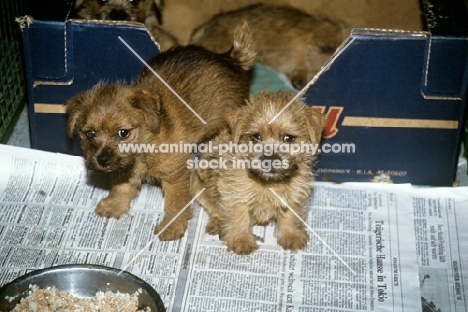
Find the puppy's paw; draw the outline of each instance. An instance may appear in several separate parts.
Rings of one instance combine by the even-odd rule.
[[[309,239],[307,232],[303,229],[298,229],[294,231],[284,231],[278,234],[277,238],[277,242],[283,249],[288,250],[297,251],[295,250],[300,250],[306,247]]]
[[[246,255],[250,254],[254,251],[259,248],[259,247],[252,235],[248,234],[241,234],[239,235],[233,236],[226,240],[227,245],[227,249],[228,251],[232,251],[239,255]]]
[[[217,217],[213,217],[211,218],[210,218],[206,226],[206,233],[210,234],[211,235],[219,235],[220,231],[220,222],[218,218]]]
[[[170,241],[177,240],[183,237],[188,226],[187,222],[183,222],[175,220],[176,221],[172,222],[169,226],[167,226],[168,222],[167,221],[166,223],[164,218],[163,221],[155,227],[154,233],[159,235],[159,239],[162,241]]]
[[[95,213],[99,216],[109,218],[113,218],[118,219],[127,212],[128,212],[130,208],[130,204],[125,201],[111,197],[107,197],[100,200],[98,204],[95,209]]]

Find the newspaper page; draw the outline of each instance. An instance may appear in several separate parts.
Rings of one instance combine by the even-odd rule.
[[[102,218],[94,214],[94,209],[98,201],[107,195],[109,188],[105,181],[85,170],[83,159],[79,157],[37,151],[0,145],[0,286],[34,269],[64,264],[100,264],[121,269],[132,261],[126,270],[149,282],[160,295],[169,311],[172,310],[175,286],[179,277],[176,269],[181,265],[186,238],[172,242],[162,242],[157,239],[135,259],[135,255],[154,239],[153,229],[163,215],[163,197],[160,188],[147,186],[143,187],[137,199],[133,200],[131,212],[119,220]]]
[[[261,245],[260,249],[248,256],[240,256],[226,252],[226,248],[217,238],[203,232],[208,217],[202,212],[191,259],[188,263],[188,278],[180,311],[419,311],[421,307],[415,250],[412,211],[403,209],[410,200],[408,185],[348,184],[337,185],[317,182],[314,187],[314,195],[310,206],[308,218],[310,241],[306,249],[299,252],[285,252],[276,244],[274,223],[266,227],[255,226],[254,233]]]
[[[467,277],[462,274],[468,272],[468,188],[444,188],[414,189],[412,193],[412,199],[414,215],[414,223],[417,257],[419,268],[419,278],[421,290],[422,307],[424,312],[468,311],[467,297],[468,299]]]
[[[128,214],[119,220],[100,218],[93,213],[98,201],[107,195],[109,186],[105,179],[85,169],[82,158],[8,146],[0,145],[0,286],[31,270],[62,264],[84,263],[105,265],[127,270],[149,282],[160,294],[168,311],[421,311],[421,299],[425,311],[464,311],[466,303],[465,276],[468,253],[462,243],[468,239],[467,214],[462,211],[467,208],[468,188],[461,188],[416,190],[409,185],[392,185],[357,183],[348,184],[316,183],[307,219],[310,240],[306,249],[299,252],[284,251],[276,244],[274,224],[253,229],[261,248],[248,256],[239,256],[227,251],[223,243],[216,237],[205,234],[206,214],[198,206],[184,239],[173,242],[162,242],[155,238],[153,228],[163,216],[163,194],[157,186],[144,186]]]

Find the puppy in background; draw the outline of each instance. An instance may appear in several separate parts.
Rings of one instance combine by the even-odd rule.
[[[129,211],[131,200],[137,196],[140,186],[144,183],[159,183],[164,191],[164,217],[155,230],[161,240],[173,240],[181,238],[184,234],[191,215],[191,208],[185,209],[181,215],[171,221],[190,201],[190,172],[186,165],[188,159],[192,157],[191,151],[175,151],[171,153],[157,152],[161,145],[197,144],[214,137],[222,131],[230,132],[233,127],[231,115],[245,105],[245,101],[249,96],[250,69],[253,65],[255,56],[254,44],[247,23],[241,23],[234,33],[234,47],[229,54],[215,54],[197,46],[179,46],[162,53],[150,60],[149,64],[175,91],[190,107],[181,102],[151,71],[145,68],[138,79],[131,85],[113,84],[113,85],[101,84],[90,90],[76,95],[65,104],[68,116],[67,127],[69,137],[76,133],[80,137],[83,156],[89,169],[109,174],[111,182],[111,189],[108,197],[101,199],[95,210],[96,214],[103,217],[119,218]],[[124,150],[122,146],[153,147],[156,151],[145,151],[144,149]]]
[[[310,15],[296,8],[288,6],[278,6],[266,4],[256,4],[233,11],[218,14],[204,24],[196,28],[191,34],[191,42],[218,53],[229,51],[233,28],[242,19],[246,19],[256,37],[258,46],[257,61],[287,76],[295,88],[302,89],[322,67],[349,34],[349,28],[342,22],[333,20],[323,17]]]
[[[162,0],[75,0],[74,9],[72,13],[72,18],[76,18],[90,20],[102,20],[129,21],[143,23],[157,42],[159,42],[162,51],[166,50],[171,47],[179,45],[177,39],[171,34],[160,27],[162,21],[161,10],[163,6]]]
[[[148,0],[75,0],[75,16],[82,19],[107,20],[130,21],[144,23],[146,19],[148,9],[152,10],[157,17],[161,18],[161,14],[159,10],[158,1]]]
[[[285,249],[290,250],[302,249],[307,245],[308,235],[303,224],[289,208],[304,219],[312,191],[313,171],[317,156],[312,149],[297,151],[297,146],[319,143],[323,126],[323,116],[312,108],[297,100],[287,107],[281,114],[277,115],[289,102],[294,97],[293,93],[280,90],[275,93],[262,92],[250,99],[245,107],[236,114],[237,123],[232,137],[228,135],[220,136],[212,153],[203,154],[200,159],[219,165],[212,169],[200,166],[191,175],[192,192],[196,194],[203,188],[207,188],[197,199],[207,212],[209,219],[206,228],[207,233],[214,235],[219,234],[220,239],[226,242],[228,249],[242,255],[249,254],[258,248],[251,230],[254,225],[263,225],[276,220],[277,230],[277,243]],[[229,145],[231,137],[234,144],[247,146],[251,144],[252,149],[245,153],[234,149],[222,153],[221,144]],[[280,196],[288,205],[283,204],[270,189]]]

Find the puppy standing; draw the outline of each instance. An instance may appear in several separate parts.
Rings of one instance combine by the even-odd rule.
[[[282,90],[272,94],[264,91],[249,100],[247,105],[237,115],[237,124],[232,137],[239,150],[235,150],[235,144],[231,151],[221,153],[229,144],[229,136],[225,136],[218,142],[218,151],[202,155],[202,159],[218,165],[217,169],[204,169],[200,166],[192,175],[192,191],[196,193],[203,188],[207,188],[197,200],[210,215],[206,230],[211,235],[219,234],[221,240],[226,242],[228,249],[238,254],[249,254],[259,247],[251,232],[252,225],[264,225],[275,219],[277,224],[277,243],[285,249],[295,250],[304,248],[309,238],[300,220],[289,209],[293,209],[301,218],[305,218],[313,183],[313,169],[316,158],[312,149],[298,152],[297,148],[309,144],[319,144],[323,125],[322,115],[299,101],[295,101],[282,112],[271,124],[269,123],[287,104],[295,95]],[[253,144],[247,153],[240,152],[240,145],[246,147]],[[284,205],[270,189],[280,196],[289,206]]]
[[[92,20],[100,20],[131,21],[145,24],[151,34],[160,45],[162,51],[166,50],[171,47],[178,45],[178,41],[174,36],[158,26],[162,23],[161,10],[163,5],[162,0],[76,0],[72,14],[73,18]]]
[[[295,88],[302,89],[313,77],[331,56],[349,33],[344,23],[317,16],[312,16],[298,9],[288,6],[279,6],[264,4],[255,4],[233,11],[222,13],[215,16],[209,21],[195,29],[191,36],[191,42],[206,48],[217,53],[221,53],[229,50],[233,29],[240,20],[246,19],[256,37],[258,46],[257,61],[266,65],[288,77]]]
[[[249,70],[253,65],[255,54],[247,23],[241,23],[234,33],[234,47],[230,54],[217,55],[197,46],[177,47],[161,54],[152,59],[149,64],[188,104],[206,123],[205,124],[187,107],[151,72],[146,67],[135,83],[129,86],[119,84],[98,86],[91,90],[78,94],[65,104],[68,115],[68,133],[70,137],[76,132],[80,137],[82,150],[88,168],[110,174],[112,186],[109,196],[98,203],[95,211],[99,216],[119,218],[130,209],[130,201],[136,197],[141,183],[160,181],[165,196],[164,217],[154,232],[159,233],[190,201],[190,173],[186,166],[187,159],[192,155],[188,152],[171,153],[135,151],[121,151],[122,144],[153,146],[157,149],[163,144],[198,143],[216,136],[220,131],[229,131],[231,115],[242,106],[249,93]],[[180,238],[184,235],[191,213],[191,209],[187,209],[159,236],[161,240],[172,240]]]

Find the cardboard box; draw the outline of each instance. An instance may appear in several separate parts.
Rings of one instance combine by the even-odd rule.
[[[144,65],[126,46],[124,42],[134,49],[144,60],[148,60],[154,55],[159,54],[158,45],[152,39],[144,25],[130,22],[86,22],[77,20],[59,21],[43,21],[35,20],[29,17],[24,17],[21,23],[27,76],[31,143],[32,148],[48,151],[79,155],[80,151],[77,139],[71,140],[67,137],[66,128],[66,119],[64,107],[65,102],[75,94],[89,89],[101,81],[112,83],[118,81],[129,83],[137,77]]]
[[[466,119],[468,72],[468,31],[463,33],[463,22],[455,27],[454,16],[467,15],[464,0],[453,1],[464,5],[449,13],[433,11],[440,6],[426,5],[430,32],[420,32],[364,29],[356,29],[314,80],[303,96],[309,104],[328,114],[317,179],[332,181],[367,181],[387,175],[393,182],[429,185],[450,185],[454,182],[462,129]],[[129,82],[137,76],[143,65],[117,37],[123,37],[146,61],[158,51],[145,29],[134,25],[105,23],[85,23],[81,21],[45,22],[32,20],[24,23],[23,34],[28,78],[30,123],[33,148],[64,153],[80,154],[77,141],[67,139],[62,105],[72,96],[91,87],[101,80],[113,81],[122,80]],[[441,27],[443,21],[454,22]]]
[[[366,29],[356,29],[307,90],[305,97],[308,104],[320,107],[327,116],[327,121],[318,171],[318,179],[326,181],[370,181],[390,178],[393,182],[400,183],[409,182],[414,184],[448,186],[452,185],[455,179],[461,139],[467,115],[468,55],[468,17],[466,5],[461,0],[459,9],[453,3],[447,7],[427,1],[425,5],[430,32],[412,32]]]

